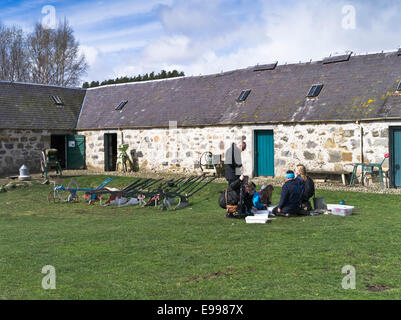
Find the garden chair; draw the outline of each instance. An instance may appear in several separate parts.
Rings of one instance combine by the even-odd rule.
[[[384,177],[383,173],[383,169],[382,167],[385,160],[390,157],[389,153],[384,154],[384,158],[381,163],[354,163],[353,166],[354,166],[352,174],[350,181],[350,185],[351,185],[355,182],[357,173],[358,166],[362,166],[362,181],[364,181],[364,175],[365,177],[367,173],[372,175],[376,173],[374,172],[378,172],[379,177],[380,187],[383,187],[383,177]],[[373,169],[377,168],[378,170],[376,171]]]

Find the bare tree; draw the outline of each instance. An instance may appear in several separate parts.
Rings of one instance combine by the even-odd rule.
[[[29,74],[27,56],[26,38],[22,30],[22,29],[15,27],[9,28],[0,24],[0,79],[4,80],[19,81],[27,81],[29,78]]]
[[[29,34],[25,35],[21,28],[15,27],[10,28],[0,24],[0,80],[23,81],[28,81],[36,83],[61,85],[62,86],[69,86],[78,85],[80,81],[80,77],[86,73],[88,65],[84,56],[79,54],[79,44],[75,39],[72,28],[66,19],[59,23],[56,29],[49,29],[38,23],[34,26],[34,30]]]
[[[28,55],[25,36],[22,30],[17,28],[12,28],[11,33],[12,31],[12,38],[10,50],[11,64],[11,79],[14,81],[29,81],[29,74]]]
[[[53,51],[52,45],[53,39],[53,30],[44,28],[39,22],[35,26],[34,30],[28,37],[29,58],[30,66],[30,75],[31,81],[35,83],[52,84],[52,67]]]
[[[2,25],[0,25],[0,79],[4,80],[8,80],[9,74],[8,52],[9,45],[10,41],[9,32],[8,28]]]
[[[52,84],[66,86],[79,85],[80,77],[86,72],[88,65],[84,56],[79,54],[79,44],[75,39],[72,29],[66,19],[64,22],[60,22],[56,29],[47,29],[37,22],[33,31],[28,38],[28,44],[30,51],[31,78],[33,82],[38,83]]]
[[[58,27],[54,33],[54,50],[53,65],[54,63],[53,83],[61,85],[74,85],[79,84],[80,76],[84,74],[88,67],[85,57],[83,55],[79,55],[79,44],[75,39],[72,28],[69,25],[67,20],[65,19],[63,23],[59,23]]]

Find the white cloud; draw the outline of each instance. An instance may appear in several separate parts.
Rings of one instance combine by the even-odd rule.
[[[186,61],[189,59],[194,59],[196,56],[196,52],[194,52],[193,47],[189,38],[185,36],[175,35],[176,36],[162,38],[146,47],[143,52],[144,59],[149,62],[153,62],[158,63],[165,61],[169,62],[174,63],[181,61]]]
[[[141,39],[147,38],[146,40],[156,33],[162,31],[162,25],[158,22],[152,22],[146,24],[140,25],[133,27],[124,28],[122,29],[116,28],[107,32],[100,32],[96,34],[89,32],[81,33],[80,36],[81,41],[93,43],[104,43],[104,41],[109,41],[115,39],[121,38],[126,39],[130,39],[134,38]]]
[[[167,31],[174,33],[182,33],[186,34],[195,32],[198,33],[210,32],[215,27],[221,31],[222,27],[227,24],[228,21],[222,21],[222,13],[218,7],[220,1],[216,0],[210,1],[205,0],[201,1],[181,1],[174,2],[174,6],[166,6],[161,10],[160,19]]]
[[[109,20],[121,18],[136,15],[146,14],[158,6],[163,5],[168,5],[172,3],[172,0],[151,0],[143,1],[121,0],[114,0],[116,1],[98,2],[95,6],[93,3],[85,4],[80,4],[70,8],[65,12],[72,25],[81,28],[85,26],[103,22]]]
[[[342,8],[347,2],[320,1],[306,0],[301,2],[293,1],[282,3],[261,0],[261,6],[258,12],[239,17],[242,10],[219,12],[224,9],[218,6],[222,1],[213,3],[209,1],[202,5],[201,1],[190,2],[178,1],[169,7],[163,7],[160,14],[160,29],[154,25],[155,31],[150,30],[141,43],[121,53],[114,52],[114,59],[105,59],[104,63],[112,63],[104,70],[98,66],[94,69],[101,79],[99,71],[107,73],[108,77],[142,74],[146,72],[177,69],[189,75],[209,74],[277,61],[281,64],[302,62],[321,59],[332,53],[340,53],[349,50],[359,53],[394,49],[400,44],[398,32],[394,25],[399,20],[401,13],[399,6],[388,6],[379,10],[374,4],[365,2],[355,5],[357,22],[355,31],[342,29]],[[116,33],[116,39],[111,39],[112,32],[104,37],[104,43],[98,47],[107,52],[107,47],[115,44],[121,49],[118,42],[125,37],[125,30]],[[103,35],[97,35],[100,42]],[[98,58],[96,64],[103,63]],[[129,37],[126,41],[133,41]]]
[[[98,56],[98,50],[94,47],[87,46],[83,45],[80,45],[79,50],[80,55],[84,55],[89,65],[91,65],[95,64]]]

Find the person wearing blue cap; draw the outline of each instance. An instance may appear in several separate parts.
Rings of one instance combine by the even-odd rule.
[[[273,209],[273,214],[281,216],[295,216],[299,214],[300,210],[300,206],[302,197],[302,193],[299,184],[295,179],[295,175],[292,170],[288,170],[285,175],[286,181],[283,185],[278,206]]]

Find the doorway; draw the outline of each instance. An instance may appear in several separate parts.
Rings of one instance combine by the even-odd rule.
[[[401,127],[394,127],[390,129],[390,164],[392,187],[401,187]]]
[[[51,139],[50,146],[51,149],[57,149],[58,151],[57,155],[57,159],[59,162],[62,169],[66,169],[66,135],[51,135]]]
[[[106,133],[108,134],[104,134],[104,147],[105,157],[104,155],[105,163],[105,171],[116,171],[117,151],[117,133]]]
[[[273,130],[254,130],[254,176],[274,176],[275,171],[274,166],[274,145]]]

